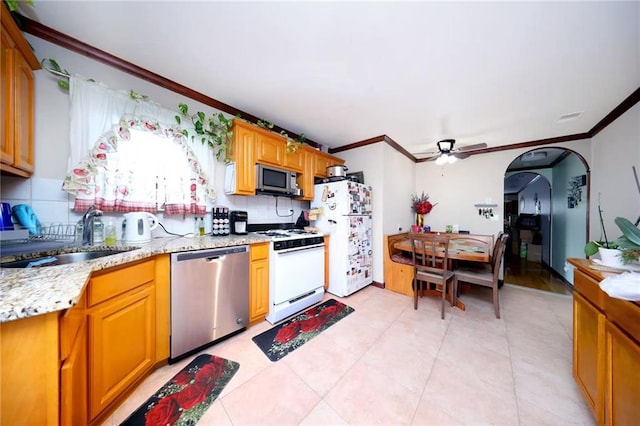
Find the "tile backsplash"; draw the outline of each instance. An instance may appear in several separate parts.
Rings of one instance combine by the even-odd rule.
[[[61,190],[62,179],[55,179],[34,177],[27,179],[8,176],[2,176],[0,182],[0,199],[13,205],[20,204],[30,204],[38,218],[43,225],[54,224],[75,224],[83,215],[72,211],[74,197]],[[285,197],[261,196],[229,196],[219,191],[217,205],[227,206],[231,210],[247,210],[250,224],[261,223],[295,223],[302,210],[309,209],[309,202],[293,200]],[[193,232],[194,226],[194,217],[190,215],[183,217],[164,217],[161,211],[157,215],[159,221],[169,233],[186,234]],[[122,214],[104,214],[103,222],[113,221],[119,230],[123,220]],[[204,218],[207,234],[211,229],[211,216],[210,211]],[[154,238],[168,235],[159,227],[153,231]]]

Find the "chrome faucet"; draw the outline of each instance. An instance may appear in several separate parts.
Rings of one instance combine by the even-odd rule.
[[[80,221],[82,225],[82,245],[93,245],[94,241],[94,233],[93,235],[94,221],[95,217],[102,216],[103,212],[95,207],[95,205],[91,205],[86,211]]]

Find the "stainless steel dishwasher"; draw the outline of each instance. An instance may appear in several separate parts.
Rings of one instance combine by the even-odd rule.
[[[170,362],[176,361],[201,349],[222,338],[245,329],[248,323],[249,309],[249,253],[248,246],[236,246],[217,249],[203,250],[175,253],[171,255],[171,311]]]

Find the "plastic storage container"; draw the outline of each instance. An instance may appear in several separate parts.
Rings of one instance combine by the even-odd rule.
[[[520,246],[520,258],[523,259],[527,259],[527,252],[528,248],[526,243],[522,242]]]

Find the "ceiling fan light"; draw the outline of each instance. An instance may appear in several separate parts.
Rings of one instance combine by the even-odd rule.
[[[443,154],[437,158],[435,162],[438,165],[443,165],[449,162],[449,158],[450,156],[446,154]]]
[[[457,160],[457,158],[453,155],[448,155],[447,158],[447,162],[450,164],[452,164],[456,162]]]
[[[445,139],[438,142],[437,143],[438,148],[441,152],[445,152],[446,153],[450,152],[453,147],[455,140],[453,139]]]

